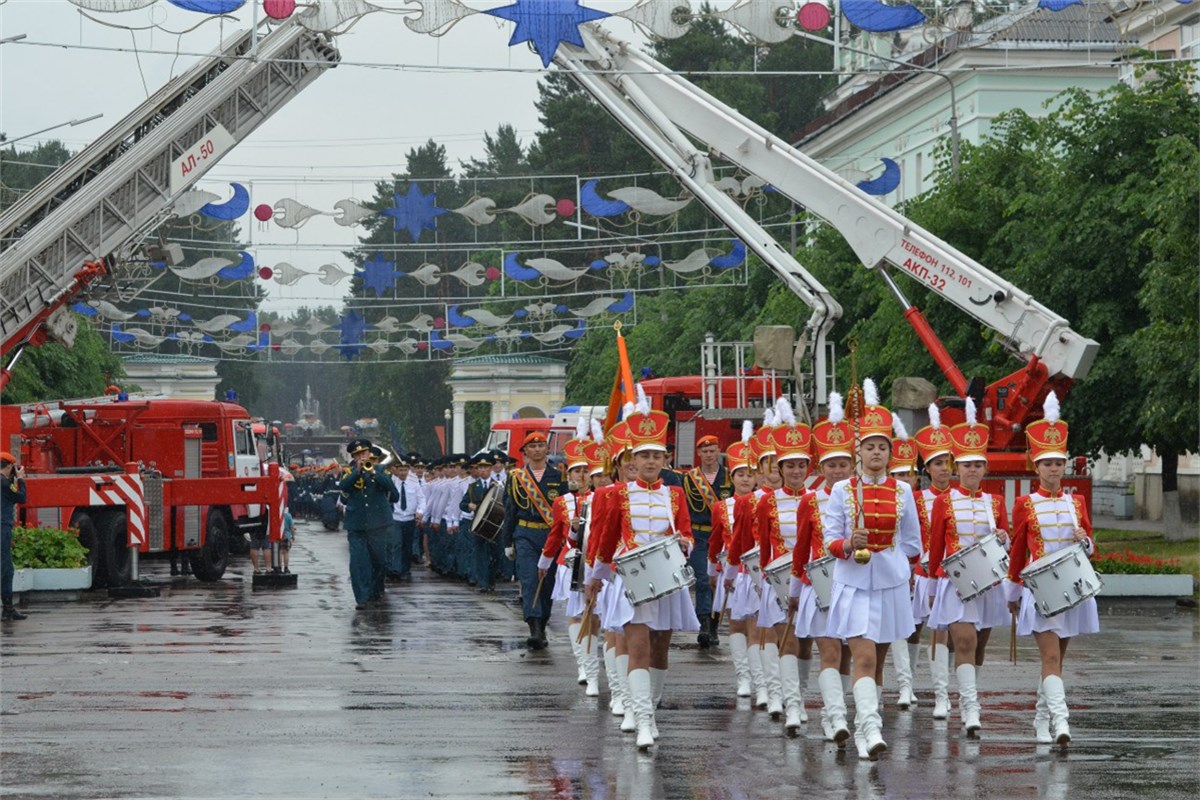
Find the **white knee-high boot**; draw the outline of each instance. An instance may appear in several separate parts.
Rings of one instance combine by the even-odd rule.
[[[827,668],[820,671],[818,678],[818,683],[823,700],[826,729],[826,736],[842,747],[849,736],[846,717],[846,708],[840,674],[836,668]]]
[[[946,719],[950,711],[948,688],[949,680],[949,651],[945,645],[935,644],[933,648],[933,655],[931,666],[935,702],[933,712],[933,719]]]
[[[958,682],[960,715],[967,734],[972,737],[981,729],[980,708],[977,691],[976,669],[974,665],[964,664],[956,667],[956,678]]]
[[[749,663],[747,637],[742,633],[732,633],[730,637],[730,650],[735,673],[736,693],[737,697],[749,697],[751,693],[751,669]]]
[[[894,669],[896,674],[898,689],[898,707],[903,710],[908,708],[912,703],[912,690],[913,676],[908,643],[903,640],[893,643],[890,649],[892,656]]]
[[[1068,722],[1069,716],[1069,710],[1065,698],[1065,688],[1062,677],[1052,675],[1046,677],[1043,681],[1043,689],[1051,719],[1051,728],[1054,742],[1065,747],[1072,740]]]
[[[595,697],[599,695],[600,691],[599,687],[600,685],[599,675],[600,667],[600,659],[595,646],[591,647],[587,647],[587,639],[585,636],[584,648],[585,650],[583,658],[586,677],[586,684],[585,695],[591,697]]]
[[[1035,710],[1034,724],[1036,741],[1041,744],[1049,744],[1053,741],[1050,731],[1050,712],[1044,689],[1044,681],[1039,681],[1037,699]]]
[[[634,709],[635,727],[637,734],[636,744],[639,749],[646,750],[654,744],[653,728],[654,720],[651,680],[650,672],[645,669],[636,669],[629,672],[628,677],[631,703]]]
[[[765,681],[765,674],[762,657],[762,648],[755,644],[749,643],[747,649],[747,655],[755,697],[755,706],[761,709],[765,709],[768,703],[768,698]]]
[[[656,712],[660,705],[664,691],[667,670],[654,668],[652,666],[649,670],[651,685],[652,708]],[[656,741],[659,735],[656,723],[656,713],[652,717],[652,721],[651,725],[653,737]]]
[[[801,723],[808,723],[808,718],[804,703],[803,697],[809,683],[812,664],[812,659],[801,659],[798,659],[798,669],[800,700],[800,719]]]
[[[609,705],[611,713],[615,716],[624,716],[624,697],[623,682],[617,673],[616,652],[615,647],[606,647],[604,649],[604,663],[610,691],[610,701]]]
[[[627,654],[617,656],[617,672],[622,678],[624,709],[624,716],[620,728],[622,732],[631,733],[636,730],[636,722],[635,711],[632,701],[631,689],[628,682],[628,668],[629,656]]]
[[[908,656],[908,662],[910,666],[910,676],[915,676],[915,668],[919,661],[919,654],[921,646],[919,642],[917,643],[906,643],[906,648]],[[915,683],[915,677],[914,680],[910,685],[910,706],[914,707],[918,705],[918,699],[915,690],[911,688]]]
[[[794,737],[799,733],[801,723],[800,716],[802,703],[799,681],[798,656],[789,654],[780,656],[781,693],[785,709],[785,730],[788,735]]]
[[[783,713],[782,697],[782,689],[780,677],[780,661],[777,644],[770,642],[763,646],[762,657],[765,681],[767,686],[768,700],[767,710],[773,719],[778,719]]]
[[[855,727],[857,736],[860,732],[865,744],[867,756],[873,760],[888,748],[881,735],[882,721],[878,710],[879,700],[877,685],[872,677],[863,677],[853,684],[853,691],[856,707]]]
[[[579,623],[568,623],[568,630],[569,641],[576,660],[577,668],[577,683],[581,684],[586,684],[587,678],[584,662],[584,649],[583,644],[578,641],[580,631],[583,626]]]

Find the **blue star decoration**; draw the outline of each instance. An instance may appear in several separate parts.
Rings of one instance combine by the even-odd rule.
[[[381,211],[381,215],[394,217],[394,231],[407,230],[415,243],[424,229],[436,230],[436,217],[448,213],[446,209],[436,207],[436,193],[423,194],[416,182],[411,182],[406,195],[394,194],[395,207]]]
[[[351,311],[341,318],[336,326],[340,331],[339,348],[342,356],[348,360],[352,360],[362,354],[366,347],[362,343],[367,325],[365,318],[355,311]]]
[[[564,41],[579,47],[584,47],[578,28],[582,24],[610,16],[609,14],[579,6],[579,0],[516,0],[510,5],[489,10],[485,13],[513,22],[516,26],[509,43],[510,47],[525,42],[532,42],[545,67],[549,66],[560,43]]]
[[[378,298],[393,289],[397,278],[403,274],[395,270],[396,262],[386,260],[378,250],[372,258],[363,263],[363,270],[354,272],[356,276],[362,279],[365,288],[373,290]]]

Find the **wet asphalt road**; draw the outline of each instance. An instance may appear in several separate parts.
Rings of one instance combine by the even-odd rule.
[[[651,755],[639,755],[603,703],[583,696],[561,622],[548,650],[528,654],[512,588],[490,598],[419,569],[411,583],[389,589],[384,607],[355,613],[347,576],[346,537],[303,522],[291,566],[300,576],[297,590],[252,591],[247,560],[240,557],[219,584],[171,579],[158,561],[144,565],[143,575],[161,581],[162,597],[135,601],[86,596],[78,603],[33,602],[27,621],[0,626],[0,796],[8,798],[440,797],[639,798],[931,797],[1192,798],[1200,796],[1200,633],[1196,613],[1162,605],[1102,609],[1102,634],[1073,641],[1065,674],[1074,740],[1068,754],[1032,742],[1031,720],[1037,670],[1034,643],[1021,640],[1018,666],[1007,664],[1008,632],[996,632],[981,679],[985,731],[981,741],[964,740],[956,721],[932,721],[928,671],[919,665],[916,680],[922,704],[912,712],[898,712],[889,668],[883,731],[892,749],[877,763],[859,762],[820,740],[814,675],[806,693],[811,719],[802,738],[785,739],[779,725],[735,698],[727,647],[702,652],[692,642],[675,648],[659,724],[663,737]]]

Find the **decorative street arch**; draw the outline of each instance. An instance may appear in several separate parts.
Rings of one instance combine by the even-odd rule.
[[[489,402],[491,410],[489,424],[508,419],[550,416],[565,403],[566,362],[537,355],[512,354],[508,355],[485,355],[455,359],[448,382],[452,392],[453,425],[452,452],[462,452],[465,448],[465,405],[469,402]]]

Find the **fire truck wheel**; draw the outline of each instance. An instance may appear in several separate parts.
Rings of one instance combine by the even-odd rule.
[[[100,547],[104,555],[105,571],[106,579],[109,586],[123,586],[129,584],[132,578],[132,562],[128,546],[128,532],[125,514],[119,511],[111,511],[99,517],[97,525]]]
[[[105,565],[97,527],[91,514],[85,511],[78,511],[71,517],[70,526],[79,531],[78,539],[80,543],[88,552],[88,564],[92,569],[93,580],[92,585],[93,589],[103,588],[107,585]]]
[[[193,573],[198,580],[209,582],[220,580],[225,570],[229,554],[229,522],[224,514],[214,510],[208,514],[204,547],[192,553],[191,564]]]

